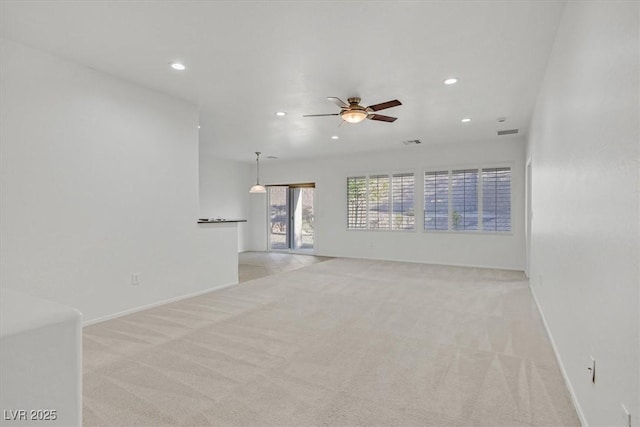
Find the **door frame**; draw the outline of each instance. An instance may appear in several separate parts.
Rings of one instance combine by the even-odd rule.
[[[315,216],[316,202],[315,181],[308,183],[286,184],[279,184],[267,185],[266,211],[267,217],[267,251],[272,252],[303,254],[312,255],[316,253],[317,237],[315,231]],[[313,193],[312,210],[314,213],[314,218],[313,247],[310,249],[293,249],[293,236],[294,214],[292,205],[293,191],[300,188],[313,188]],[[286,194],[287,213],[286,238],[285,238],[288,248],[282,249],[272,249],[271,244],[271,198],[270,187],[287,187]]]
[[[525,276],[530,279],[531,267],[531,242],[533,210],[532,209],[532,159],[528,158],[526,162],[525,171]]]

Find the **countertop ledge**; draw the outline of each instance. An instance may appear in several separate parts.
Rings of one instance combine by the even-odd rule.
[[[247,222],[247,220],[245,219],[204,219],[200,218],[202,219],[198,219],[197,223],[199,224],[212,223],[234,223]]]

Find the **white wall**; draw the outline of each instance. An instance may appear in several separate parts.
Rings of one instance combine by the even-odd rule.
[[[593,426],[623,425],[621,402],[632,411],[633,425],[637,425],[640,417],[639,291],[640,285],[639,182],[639,11],[639,2],[585,2],[567,3],[535,111],[528,144],[532,165],[532,240],[530,269],[531,285],[547,324],[584,423]],[[590,382],[587,373],[590,354],[596,358],[596,384]]]
[[[6,427],[39,426],[44,422],[50,426],[82,426],[82,319],[78,311],[62,305],[40,299],[4,288],[0,288],[0,370],[2,377],[0,384],[0,407],[3,413],[2,426]],[[45,420],[30,416],[29,410],[39,409],[50,412],[44,414]],[[24,416],[15,416],[18,410],[28,411]]]
[[[235,227],[204,228],[195,224],[198,217],[198,114],[195,106],[4,39],[2,43],[1,72],[1,281],[1,285],[80,309],[86,322],[164,300],[237,282],[237,240]],[[131,286],[131,273],[140,273],[141,285]]]
[[[237,162],[216,157],[215,149],[210,147],[214,144],[205,144],[201,141],[199,154],[200,218],[249,219],[249,190],[255,178],[255,171],[251,164]],[[246,251],[249,246],[250,235],[247,231],[250,223],[238,223],[238,252]]]
[[[524,270],[524,170],[525,144],[522,139],[515,137],[501,137],[482,144],[468,144],[404,147],[389,151],[303,161],[268,161],[261,163],[261,181],[267,184],[281,184],[305,182],[315,182],[315,231],[316,253],[320,255],[380,259]],[[426,168],[438,167],[499,165],[512,166],[513,194],[512,233],[505,235],[481,233],[426,233],[422,231],[422,174]],[[346,229],[346,176],[366,172],[389,172],[406,170],[416,172],[416,205],[417,228],[416,232],[363,231]],[[267,246],[266,196],[256,195],[251,198],[252,232],[252,250],[265,250]],[[365,123],[361,126],[376,126],[378,123]]]

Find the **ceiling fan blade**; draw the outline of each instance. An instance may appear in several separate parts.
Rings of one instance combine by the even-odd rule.
[[[327,99],[342,108],[346,108],[350,105],[346,103],[340,99],[336,97],[327,97]]]
[[[391,100],[393,101],[389,101],[369,106],[367,109],[373,111],[377,111],[394,107],[401,105],[402,105],[400,101],[398,100]]]
[[[319,114],[303,115],[303,117],[313,117],[330,116],[338,116],[339,114],[340,113],[335,113],[333,114]]]
[[[368,114],[367,119],[380,121],[389,122],[393,122],[397,120],[397,119],[398,118],[389,116],[376,114]]]

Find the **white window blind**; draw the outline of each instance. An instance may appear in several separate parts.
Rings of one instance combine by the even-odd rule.
[[[347,229],[388,230],[398,231],[403,230],[415,230],[415,173],[394,173],[392,174],[377,174],[365,176],[355,176],[347,178]]]
[[[389,207],[390,191],[390,179],[389,175],[371,175],[368,180],[368,215],[369,229],[388,229],[390,224],[390,211]]]
[[[415,191],[415,178],[413,173],[392,174],[392,186],[391,190],[392,196],[392,221],[391,225],[393,230],[413,230],[415,226],[414,197]]]
[[[438,171],[436,172],[429,172],[425,173],[424,184],[424,226],[425,230],[448,230],[449,226],[448,222],[449,216],[449,171]]]
[[[360,176],[358,177],[351,177],[347,178],[347,204],[348,208],[347,217],[347,227],[350,229],[367,229],[367,176]]]
[[[460,170],[452,171],[451,176],[451,225],[453,230],[478,230],[478,169],[468,169],[466,170]]]
[[[482,169],[482,227],[483,231],[499,231],[506,232],[511,231],[511,172],[510,168],[490,168],[488,169]]]
[[[424,230],[447,230],[497,232],[511,232],[511,169],[507,167],[425,172],[424,183]]]

